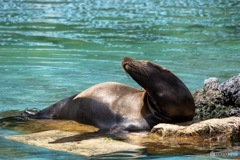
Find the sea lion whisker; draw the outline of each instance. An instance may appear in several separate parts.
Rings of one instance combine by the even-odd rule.
[[[149,80],[151,81],[151,78],[147,72],[145,68],[142,68],[143,71],[145,75],[148,79]]]

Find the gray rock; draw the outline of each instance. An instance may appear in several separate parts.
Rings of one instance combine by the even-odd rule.
[[[201,120],[203,120],[213,118],[221,118],[233,116],[240,116],[240,74],[239,74],[222,83],[221,84],[217,78],[210,78],[204,81],[204,86],[202,90],[198,90],[193,93],[194,101],[195,99],[196,110],[196,114],[194,119]]]
[[[224,96],[225,97],[229,99],[226,99],[227,103],[235,106],[239,106],[240,104],[240,74],[237,75],[231,78],[227,81],[221,84],[218,88]]]
[[[217,78],[213,77],[213,78],[206,79],[204,82],[204,89],[209,89],[207,88],[214,89],[218,89],[218,88],[220,84],[220,82]]]

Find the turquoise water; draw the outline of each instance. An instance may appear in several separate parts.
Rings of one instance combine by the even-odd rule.
[[[240,69],[240,2],[236,0],[223,1],[219,0],[195,1],[144,0],[55,0],[0,0],[0,98],[0,112],[15,110],[19,111],[28,108],[35,108],[42,109],[61,99],[79,92],[95,84],[107,81],[116,81],[139,88],[135,82],[126,76],[120,64],[123,57],[127,56],[137,59],[145,59],[153,61],[169,69],[182,79],[191,91],[202,88],[204,79],[211,77],[216,77],[223,81],[239,73]],[[25,154],[29,156],[21,158],[32,159],[37,155],[42,155],[45,159],[50,159],[56,155],[61,154],[51,151],[36,150]],[[9,146],[9,150],[13,151],[19,148],[19,144],[12,141],[13,145]],[[1,146],[8,143],[4,140],[0,140],[0,154],[4,153]],[[9,135],[11,131],[0,129],[1,135]],[[11,156],[17,159],[20,151]],[[143,152],[142,155],[151,158],[148,154]],[[163,156],[160,151],[159,157]],[[183,159],[187,158],[178,156]]]

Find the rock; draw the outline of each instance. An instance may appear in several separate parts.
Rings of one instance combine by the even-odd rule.
[[[159,136],[165,139],[174,139],[178,141],[184,140],[184,139],[188,141],[193,140],[193,142],[196,142],[196,140],[201,139],[213,139],[217,140],[219,139],[223,139],[231,141],[240,141],[240,117],[228,117],[230,118],[216,119],[211,119],[199,122],[192,122],[177,124],[166,124],[162,123],[155,126],[154,127],[150,132],[155,133]]]
[[[231,104],[235,106],[240,106],[240,74],[238,74],[238,75],[231,78],[227,81],[221,84],[218,88],[224,96],[228,98],[226,101],[227,104]]]
[[[219,80],[217,78],[213,77],[213,78],[206,79],[204,82],[204,88],[206,89],[210,88],[211,89],[218,89],[218,88],[220,84]]]
[[[217,78],[210,78],[204,81],[204,87],[202,90],[198,90],[193,93],[194,101],[195,99],[196,110],[196,114],[194,118],[196,120],[204,120],[212,118],[221,118],[233,116],[240,116],[240,74],[238,74],[227,81],[221,84]]]
[[[104,154],[108,154],[113,152],[124,151],[135,151],[136,149],[140,149],[145,148],[142,146],[131,144],[124,142],[113,140],[109,138],[102,137],[89,139],[80,141],[76,139],[78,137],[79,133],[80,132],[71,132],[55,130],[51,130],[49,131],[45,131],[41,132],[22,135],[7,136],[3,138],[5,138],[16,141],[35,146],[42,147],[59,151],[69,152],[70,153],[79,154],[85,156],[94,156]],[[63,139],[65,140],[63,141],[59,141]]]
[[[198,154],[207,154],[217,146],[228,148],[233,148],[235,142],[240,142],[240,117],[228,117],[230,118],[218,119],[212,119],[199,122],[190,122],[178,124],[159,124],[154,127],[151,132],[130,132],[132,133],[125,132],[114,135],[98,134],[99,132],[93,128],[87,129],[90,127],[82,125],[69,121],[65,122],[61,121],[34,121],[18,127],[18,129],[22,127],[22,130],[30,125],[28,130],[28,134],[23,134],[0,137],[12,140],[12,144],[16,141],[35,146],[61,151],[68,152],[85,156],[96,159],[94,156],[101,157],[104,159],[104,154],[109,160],[109,154],[114,154],[126,156],[126,153],[130,154],[130,158],[140,156],[144,151],[148,154],[178,155],[187,154],[189,155],[193,153]],[[40,126],[43,128],[51,130],[45,131],[41,131],[44,129],[35,129],[31,130],[32,126]],[[49,125],[50,124],[49,128],[44,128]]]

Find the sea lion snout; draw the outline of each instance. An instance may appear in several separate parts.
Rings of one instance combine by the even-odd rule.
[[[134,60],[128,57],[125,57],[122,61],[122,67],[123,67],[125,71],[129,73],[131,70],[131,72],[134,71],[134,72],[138,71],[142,68],[146,68],[147,64],[148,66],[149,61],[141,60]]]
[[[125,57],[122,61],[122,66],[126,71],[128,68],[130,63],[131,64],[132,64],[134,60],[128,57]]]

